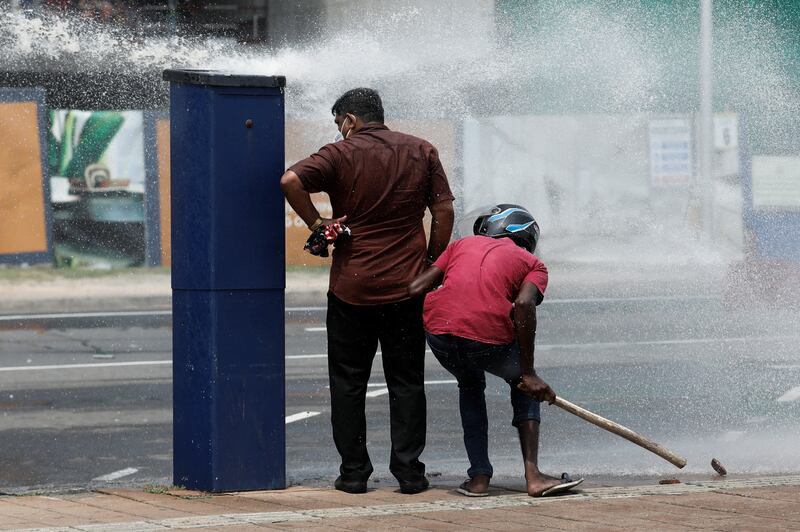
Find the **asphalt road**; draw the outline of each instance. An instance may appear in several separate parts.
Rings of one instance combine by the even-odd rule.
[[[800,472],[800,361],[796,310],[777,308],[727,308],[713,295],[663,297],[655,296],[635,298],[560,299],[547,301],[540,307],[536,362],[540,374],[561,396],[642,433],[686,457],[689,465],[682,471],[646,451],[551,406],[544,406],[540,457],[543,470],[553,473],[567,471],[600,483],[627,483],[666,477],[710,476],[710,459],[715,456],[735,475]],[[0,492],[23,492],[35,489],[67,489],[117,483],[129,484],[171,484],[171,328],[169,312],[26,317],[0,316]],[[287,473],[292,483],[315,485],[331,483],[339,466],[329,432],[324,311],[314,308],[286,313]],[[423,457],[434,480],[463,478],[467,465],[462,443],[455,383],[430,354],[427,361],[428,443]],[[519,452],[505,383],[490,376],[487,391],[495,482],[512,487],[522,487]],[[374,481],[392,484],[388,468],[388,401],[378,355],[375,362],[368,403],[369,448],[375,467]]]

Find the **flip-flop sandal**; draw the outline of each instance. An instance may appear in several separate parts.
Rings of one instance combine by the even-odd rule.
[[[489,495],[489,492],[475,492],[470,490],[468,486],[469,480],[462,483],[456,490],[460,494],[470,497],[485,497]]]
[[[568,473],[562,473],[561,478],[564,482],[548,489],[542,492],[540,496],[548,496],[560,494],[564,493],[569,491],[583,482],[584,478],[573,480]]]

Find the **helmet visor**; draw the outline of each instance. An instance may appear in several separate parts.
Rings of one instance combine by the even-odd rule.
[[[492,204],[487,204],[471,210],[463,214],[456,219],[454,226],[454,238],[458,239],[476,234],[474,231],[476,221],[479,217],[488,215],[495,206]]]

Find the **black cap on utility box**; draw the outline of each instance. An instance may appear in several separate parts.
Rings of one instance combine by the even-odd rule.
[[[285,87],[286,83],[286,76],[276,76],[242,75],[228,72],[191,69],[168,69],[163,71],[163,79],[166,81],[197,85],[243,87]]]

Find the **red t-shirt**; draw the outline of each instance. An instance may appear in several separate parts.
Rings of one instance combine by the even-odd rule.
[[[441,287],[427,295],[424,307],[424,323],[426,331],[433,334],[448,334],[495,345],[510,344],[515,340],[514,327],[511,316],[513,302],[524,282],[533,283],[543,295],[548,281],[548,273],[544,264],[535,256],[517,245],[509,238],[493,238],[482,236],[471,236],[452,242],[433,265],[444,272],[444,279]]]

